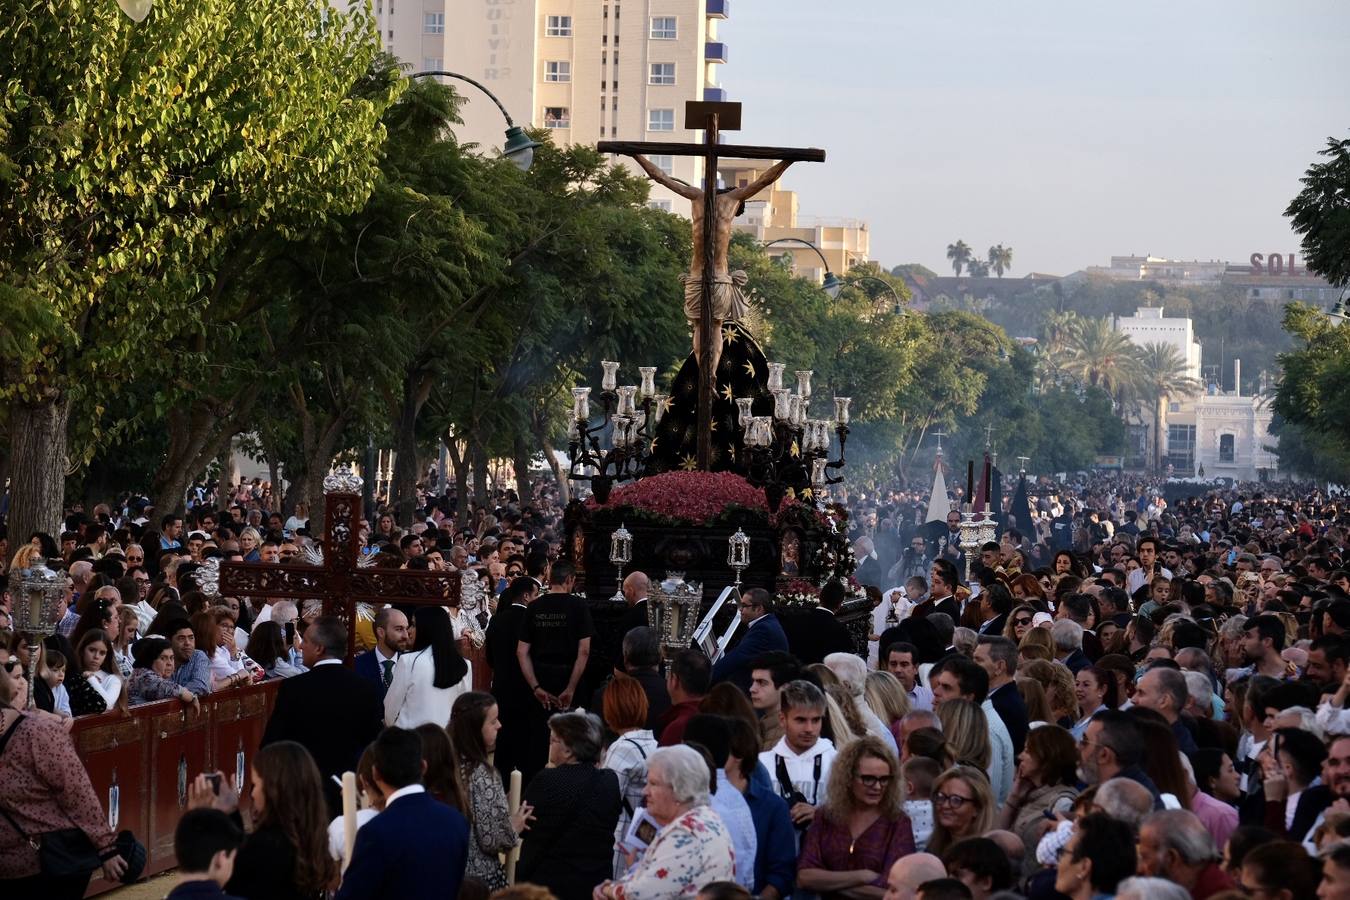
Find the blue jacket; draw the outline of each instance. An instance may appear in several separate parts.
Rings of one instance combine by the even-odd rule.
[[[744,794],[755,827],[757,846],[754,874],[754,895],[760,895],[766,886],[774,886],[782,898],[792,896],[797,868],[796,833],[789,812],[788,804],[775,792],[766,768],[758,763]]]
[[[378,697],[382,705],[387,692],[387,688],[382,675],[375,651],[372,649],[356,655],[353,661],[353,669],[355,673],[368,681],[376,688]]]
[[[337,900],[354,900],[424,898],[457,898],[468,860],[469,824],[460,812],[423,792],[397,798],[358,831],[351,860],[337,895]]]
[[[769,651],[788,651],[787,637],[777,617],[772,614],[768,614],[753,623],[743,635],[739,643],[725,654],[714,666],[712,672],[712,682],[729,681],[748,693],[751,681],[752,666],[754,661]]]

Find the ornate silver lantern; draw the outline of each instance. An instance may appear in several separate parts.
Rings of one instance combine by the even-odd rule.
[[[689,647],[700,620],[702,593],[701,586],[684,581],[683,572],[673,571],[668,573],[665,580],[651,589],[648,600],[648,624],[656,632],[664,660],[668,662],[678,652]]]
[[[739,527],[736,532],[728,540],[729,549],[728,556],[728,564],[735,572],[735,585],[739,591],[743,572],[748,566],[750,562],[750,557],[749,553],[751,541],[750,537]]]
[[[632,560],[632,535],[621,522],[620,527],[611,535],[610,562],[618,566],[618,572],[616,593],[610,600],[621,603],[625,600],[622,590],[623,578],[623,569]]]
[[[27,636],[28,662],[28,708],[33,709],[35,705],[34,681],[36,677],[39,649],[42,640],[55,633],[62,617],[61,605],[70,588],[70,581],[65,573],[51,570],[42,558],[35,558],[29,568],[15,571],[11,576],[12,615],[13,627]]]
[[[344,464],[326,475],[323,481],[324,494],[342,493],[360,494],[364,484],[362,477],[355,471],[351,464]]]

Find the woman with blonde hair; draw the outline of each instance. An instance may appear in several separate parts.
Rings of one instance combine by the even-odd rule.
[[[1047,698],[1045,690],[1041,683],[1035,679],[1018,675],[1015,679],[1016,686],[1027,708],[1029,723],[1039,722],[1053,724],[1055,719]]]
[[[883,740],[868,734],[843,747],[831,767],[826,796],[804,837],[798,867],[798,886],[803,890],[827,895],[867,887],[883,890],[890,868],[898,859],[916,851],[911,822],[902,810],[903,784],[898,761]]]
[[[954,699],[943,702],[937,709],[937,714],[942,723],[942,731],[954,757],[959,765],[969,765],[985,771],[989,768],[992,756],[992,746],[990,741],[988,720],[980,706],[968,700]]]
[[[866,702],[887,727],[899,746],[901,733],[900,726],[901,721],[910,711],[910,702],[899,679],[887,671],[872,670],[867,673],[865,689]]]
[[[238,542],[246,562],[255,562],[260,561],[260,548],[262,541],[261,533],[253,526],[247,526],[240,532]]]
[[[1070,670],[1062,663],[1039,660],[1034,660],[1018,668],[1019,672],[1040,682],[1046,693],[1055,724],[1071,730],[1080,715],[1076,692],[1074,677]]]
[[[1008,616],[1003,632],[1003,636],[1020,643],[1023,637],[1034,628],[1032,624],[1036,611],[1032,606],[1024,604],[1019,604],[1012,609]],[[1020,577],[1035,582],[1035,578],[1025,575]]]
[[[966,838],[983,836],[994,827],[996,804],[990,784],[984,772],[971,766],[958,764],[942,773],[934,783],[932,801],[934,812],[934,828],[925,852],[940,856],[955,843]]]
[[[1054,660],[1054,647],[1053,640],[1049,628],[1032,627],[1024,635],[1019,642],[1019,659],[1026,661],[1040,660],[1047,661]]]

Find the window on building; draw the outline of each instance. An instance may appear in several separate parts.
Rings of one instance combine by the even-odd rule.
[[[673,40],[677,38],[677,22],[676,17],[655,17],[651,18],[650,38],[654,40]]]
[[[667,199],[654,199],[648,201],[648,207],[657,210],[668,212],[673,212],[673,205],[671,200]]]
[[[1173,468],[1175,472],[1189,474],[1195,470],[1195,447],[1196,427],[1192,425],[1169,424],[1168,429],[1168,452],[1167,461]]]
[[[544,81],[549,82],[566,83],[571,81],[571,65],[569,61],[545,61]]]
[[[555,37],[568,37],[572,36],[572,16],[550,15],[546,17],[546,36]]]
[[[674,131],[675,127],[675,113],[674,109],[650,109],[649,116],[648,131]]]
[[[650,161],[659,169],[667,175],[673,175],[673,156],[663,154],[659,154],[649,157]]]
[[[570,128],[570,112],[569,108],[563,107],[546,107],[544,110],[544,127],[552,129],[563,129]]]
[[[650,66],[649,79],[649,84],[654,85],[674,85],[676,82],[675,67],[675,63],[652,63]]]
[[[422,67],[423,71],[436,71],[443,70],[443,59],[438,57],[424,57]]]
[[[1220,436],[1219,445],[1219,458],[1220,462],[1233,463],[1235,458],[1235,436],[1231,434],[1224,434]]]
[[[445,12],[429,12],[424,14],[424,33],[429,34],[443,34],[445,30]]]

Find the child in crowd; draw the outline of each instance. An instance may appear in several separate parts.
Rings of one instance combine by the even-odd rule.
[[[180,882],[167,896],[166,900],[182,900],[204,898],[219,900],[235,900],[223,890],[233,873],[236,853],[243,841],[243,833],[225,813],[213,808],[188,809],[180,819],[174,834],[174,849],[178,864]]]
[[[913,756],[902,765],[901,773],[905,783],[905,794],[904,811],[910,819],[914,836],[916,852],[924,852],[933,829],[933,819],[931,797],[933,785],[940,774],[941,768],[938,762],[928,757]]]
[[[64,655],[59,651],[49,649],[45,655],[45,669],[42,676],[53,694],[53,712],[65,719],[72,717],[69,694],[64,684],[66,668],[66,660]]]

